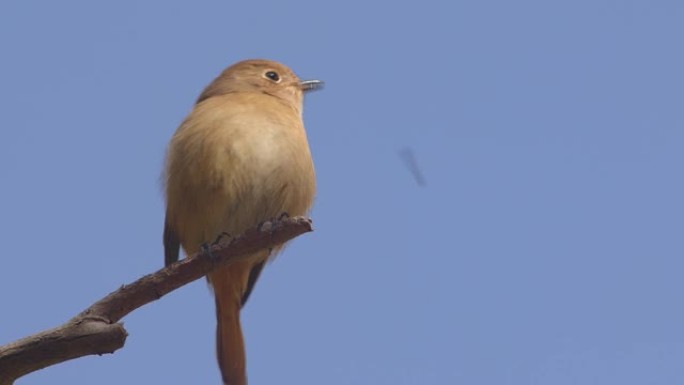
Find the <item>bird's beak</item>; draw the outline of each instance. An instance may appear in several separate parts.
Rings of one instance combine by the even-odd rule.
[[[299,84],[302,91],[306,92],[315,90],[320,89],[322,89],[324,85],[324,82],[320,80],[304,80],[306,81],[301,81]]]

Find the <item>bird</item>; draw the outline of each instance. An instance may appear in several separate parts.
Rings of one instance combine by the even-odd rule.
[[[187,256],[200,252],[212,240],[224,233],[235,235],[281,215],[299,216],[309,214],[316,194],[316,181],[313,162],[302,118],[304,93],[323,87],[320,80],[300,80],[290,68],[275,61],[254,59],[238,62],[228,67],[201,92],[192,110],[173,134],[168,147],[163,177],[166,202],[163,239],[166,266],[178,261],[181,247]],[[224,385],[247,385],[245,350],[240,321],[240,311],[247,301],[267,261],[281,249],[280,245],[270,250],[258,251],[245,260],[219,267],[206,276],[214,294],[217,320],[216,335],[217,360]]]

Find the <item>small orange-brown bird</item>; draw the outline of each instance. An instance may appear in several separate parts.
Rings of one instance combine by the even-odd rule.
[[[287,67],[277,62],[262,60],[248,60],[237,63],[223,71],[200,95],[193,110],[176,131],[170,143],[166,159],[165,182],[167,206],[164,231],[165,265],[178,261],[180,245],[188,256],[200,251],[202,245],[213,240],[222,233],[236,235],[265,221],[287,213],[294,216],[307,214],[312,204],[315,193],[315,174],[302,118],[303,93],[321,86],[322,82],[316,80],[302,81]],[[244,345],[239,317],[241,308],[247,300],[270,254],[267,249],[251,256],[248,260],[221,267],[207,276],[214,289],[217,321],[217,349],[218,361],[224,385],[243,385],[247,383]]]

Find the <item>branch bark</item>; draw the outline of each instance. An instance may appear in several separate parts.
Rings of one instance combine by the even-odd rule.
[[[199,253],[139,279],[129,285],[125,285],[101,299],[61,326],[32,335],[0,347],[0,385],[11,385],[15,380],[24,375],[64,361],[88,355],[112,353],[124,345],[127,333],[122,324],[118,323],[123,317],[138,308],[158,299],[172,291],[204,276],[219,266],[247,259],[254,252],[281,244],[299,235],[313,230],[311,220],[300,216],[282,220],[267,222],[234,238],[224,238],[223,242],[210,247],[211,253]]]

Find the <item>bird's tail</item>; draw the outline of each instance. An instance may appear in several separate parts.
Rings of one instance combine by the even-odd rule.
[[[245,350],[243,337],[240,322],[240,311],[242,303],[242,299],[250,269],[250,263],[239,262],[219,269],[211,274],[210,279],[215,295],[217,323],[217,358],[224,385],[247,385]]]

